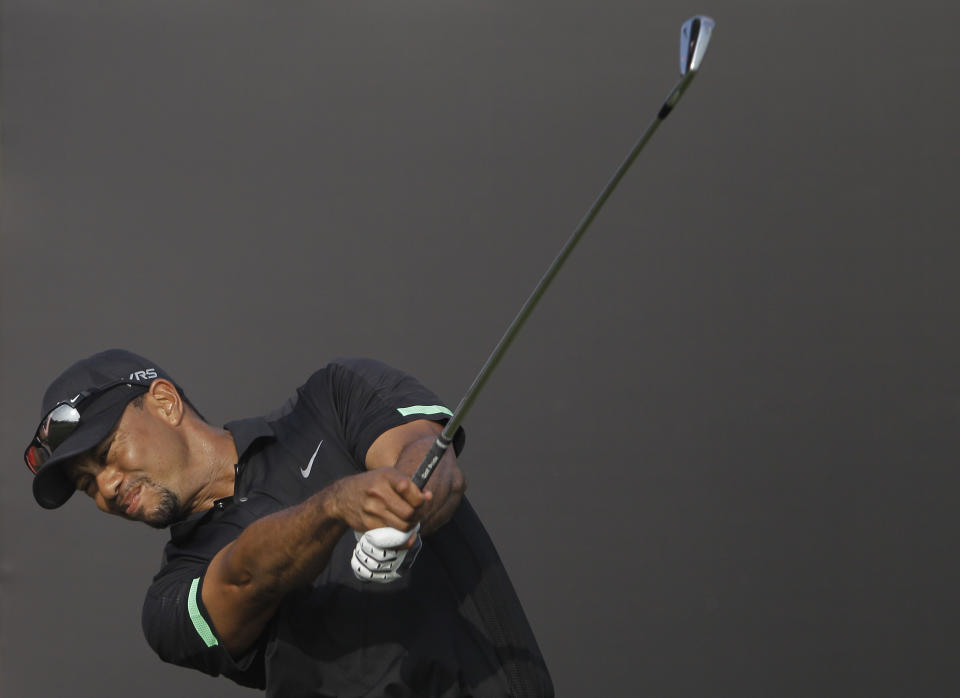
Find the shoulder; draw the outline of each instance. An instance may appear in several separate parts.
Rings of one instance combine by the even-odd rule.
[[[342,357],[334,360],[312,374],[298,392],[314,396],[324,394],[342,395],[355,392],[375,392],[388,391],[416,380],[413,376],[382,361],[366,357]]]
[[[356,379],[378,382],[385,378],[407,376],[405,372],[393,367],[382,361],[367,357],[341,357],[330,362],[325,368],[331,372],[343,376],[350,376]]]
[[[312,385],[321,384],[332,379],[355,376],[356,377],[373,376],[388,372],[395,371],[390,366],[381,361],[366,357],[339,357],[313,372],[308,378],[303,387],[307,387]]]
[[[365,370],[377,370],[390,369],[391,367],[383,361],[369,357],[350,356],[352,357],[339,357],[329,362],[325,368],[329,368],[364,371]]]

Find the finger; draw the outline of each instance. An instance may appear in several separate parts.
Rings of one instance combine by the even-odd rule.
[[[351,561],[351,568],[357,578],[366,581],[373,581],[383,583],[394,581],[402,576],[395,571],[400,562],[395,561],[384,565],[380,565],[368,559],[365,565],[363,554],[359,555],[355,553]]]
[[[397,563],[398,557],[394,551],[384,551],[375,548],[371,549],[365,546],[356,548],[354,555],[366,566],[372,569],[383,569],[389,566]]]
[[[353,551],[353,557],[365,567],[373,571],[385,571],[396,569],[402,562],[407,553],[407,550],[395,551],[386,551],[378,549],[369,545],[365,546],[358,544]]]
[[[364,530],[368,530],[383,527],[391,527],[403,530],[408,530],[412,527],[415,511],[412,507],[394,493],[390,492],[380,497],[380,493],[367,497],[362,504],[362,511],[365,521]]]
[[[409,518],[409,512],[417,507],[422,503],[423,495],[409,479],[404,478],[397,472],[391,472],[387,469],[383,469],[385,476],[390,473],[389,477],[383,477],[375,481],[366,491],[366,495],[371,498],[377,498],[383,501],[390,510],[405,518]]]
[[[400,528],[405,531],[409,530],[413,523],[418,505],[412,503],[407,499],[399,497],[396,493],[391,493],[392,496],[385,499],[384,503],[391,512],[408,523]]]
[[[395,491],[411,506],[417,508],[430,498],[417,487],[413,483],[410,479],[405,477],[393,483]]]
[[[363,553],[376,560],[383,562],[394,560],[397,556],[397,551],[391,548],[386,548],[378,546],[365,538],[358,543],[358,547]]]
[[[375,571],[366,567],[358,560],[354,558],[351,565],[354,575],[359,579],[365,581],[372,581],[386,583],[400,577],[393,570],[385,571]]]
[[[369,556],[361,550],[354,550],[354,560],[371,572],[385,572],[394,570],[399,564],[396,558],[386,561],[380,561],[379,558]]]

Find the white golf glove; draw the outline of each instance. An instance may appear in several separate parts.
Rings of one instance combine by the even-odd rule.
[[[372,529],[362,534],[354,531],[357,541],[351,561],[351,566],[356,577],[361,580],[382,583],[389,583],[402,577],[404,572],[411,567],[422,545],[419,536],[411,548],[400,548],[421,529],[419,522],[416,527],[406,532],[390,527]]]

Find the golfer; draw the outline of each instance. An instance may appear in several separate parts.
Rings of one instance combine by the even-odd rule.
[[[549,674],[519,601],[487,532],[463,495],[466,485],[456,461],[465,440],[461,430],[422,493],[409,478],[451,414],[436,396],[412,376],[370,359],[340,359],[313,373],[284,406],[269,415],[228,422],[222,429],[207,422],[172,377],[151,360],[116,348],[79,360],[54,380],[43,397],[40,424],[25,452],[37,502],[49,510],[63,505],[75,491],[83,491],[103,512],[171,530],[161,567],[147,589],[141,621],[147,640],[163,660],[228,678],[280,698],[304,696],[553,696]]]

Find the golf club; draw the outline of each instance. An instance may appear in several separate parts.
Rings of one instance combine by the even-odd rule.
[[[681,27],[680,60],[681,79],[669,94],[656,116],[594,202],[524,304],[483,366],[451,417],[412,477],[413,482],[422,490],[437,464],[443,456],[473,403],[525,322],[566,260],[604,204],[653,134],[677,104],[695,76],[703,60],[715,23],[711,18],[698,14],[686,21]]]

